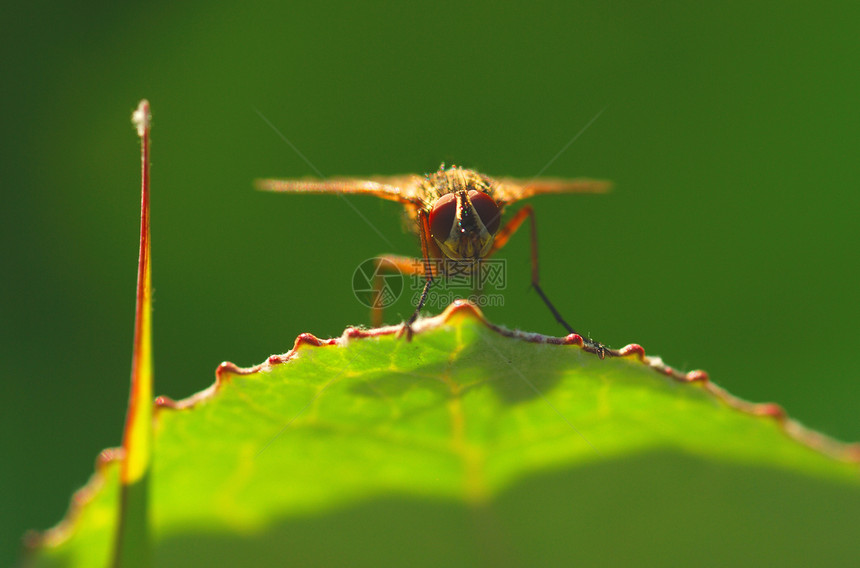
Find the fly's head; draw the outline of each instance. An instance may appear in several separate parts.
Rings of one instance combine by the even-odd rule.
[[[429,216],[429,222],[432,237],[446,256],[454,260],[476,260],[486,257],[492,248],[495,235],[500,225],[501,209],[491,196],[479,190],[463,188],[443,195],[433,203]]]

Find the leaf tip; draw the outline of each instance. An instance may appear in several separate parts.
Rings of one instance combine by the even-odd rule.
[[[151,127],[151,119],[150,104],[147,99],[142,99],[132,115],[132,121],[137,131],[138,137],[143,137]]]

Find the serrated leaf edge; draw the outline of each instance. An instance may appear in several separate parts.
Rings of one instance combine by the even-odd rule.
[[[604,349],[604,357],[632,359],[677,382],[696,384],[731,408],[749,415],[774,419],[788,437],[826,456],[838,461],[860,465],[860,443],[843,443],[804,426],[789,416],[783,407],[775,403],[754,403],[738,398],[712,382],[705,371],[695,370],[684,373],[666,365],[660,357],[647,355],[639,344],[630,344],[620,349]],[[291,350],[283,354],[270,356],[264,363],[244,368],[226,361],[217,366],[215,382],[211,386],[184,399],[175,400],[165,396],[158,396],[154,402],[153,421],[157,420],[160,412],[189,410],[215,397],[220,389],[233,377],[257,373],[288,362],[295,358],[302,349],[329,346],[345,346],[352,340],[401,334],[403,325],[395,325],[377,328],[348,327],[339,338],[320,339],[310,333],[302,333],[297,337]],[[557,337],[507,328],[491,323],[476,305],[464,300],[455,300],[438,316],[422,318],[412,324],[413,336],[448,324],[458,318],[473,318],[491,330],[505,337],[528,342],[555,345],[575,345],[599,358],[601,354],[578,334]],[[67,513],[58,525],[43,532],[29,531],[24,538],[25,547],[31,551],[41,547],[56,546],[70,536],[80,512],[92,499],[104,482],[104,473],[109,465],[123,458],[123,448],[108,448],[101,452],[96,461],[95,472],[83,487],[74,493]]]

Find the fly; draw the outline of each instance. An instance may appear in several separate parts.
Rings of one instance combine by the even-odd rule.
[[[453,166],[446,169],[443,164],[436,172],[422,176],[412,175],[364,179],[338,178],[321,181],[258,179],[257,189],[276,192],[370,194],[403,204],[420,237],[422,261],[404,256],[388,255],[377,258],[377,266],[383,268],[393,266],[403,274],[424,276],[425,282],[415,310],[402,328],[410,339],[411,329],[426,301],[433,282],[456,269],[462,274],[464,269],[471,270],[482,260],[490,257],[504,246],[527,218],[530,222],[531,246],[531,284],[557,321],[571,334],[577,333],[563,318],[542,290],[539,281],[537,240],[534,211],[530,203],[521,208],[502,226],[501,221],[505,208],[515,202],[536,195],[550,193],[604,193],[610,188],[609,182],[586,179],[539,179],[491,178],[474,170]],[[382,324],[382,307],[373,307],[372,318],[375,325]],[[603,356],[606,347],[583,337],[584,342]]]

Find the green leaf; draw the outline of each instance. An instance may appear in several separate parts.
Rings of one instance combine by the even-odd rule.
[[[601,358],[583,349],[579,336],[557,339],[494,328],[470,305],[456,303],[440,317],[418,321],[412,342],[396,337],[396,328],[366,331],[350,329],[340,339],[321,341],[309,335],[299,336],[294,350],[249,370],[222,363],[213,387],[179,403],[159,398],[155,424],[151,494],[155,557],[158,566],[261,565],[535,565],[572,562],[683,563],[699,560],[744,563],[767,551],[769,559],[791,564],[809,553],[815,558],[848,559],[856,548],[860,502],[860,450],[804,429],[774,405],[755,405],[737,400],[709,382],[703,372],[680,374],[633,346]],[[99,566],[107,562],[116,511],[116,460],[103,466],[65,526],[50,535],[33,558],[35,565]]]

